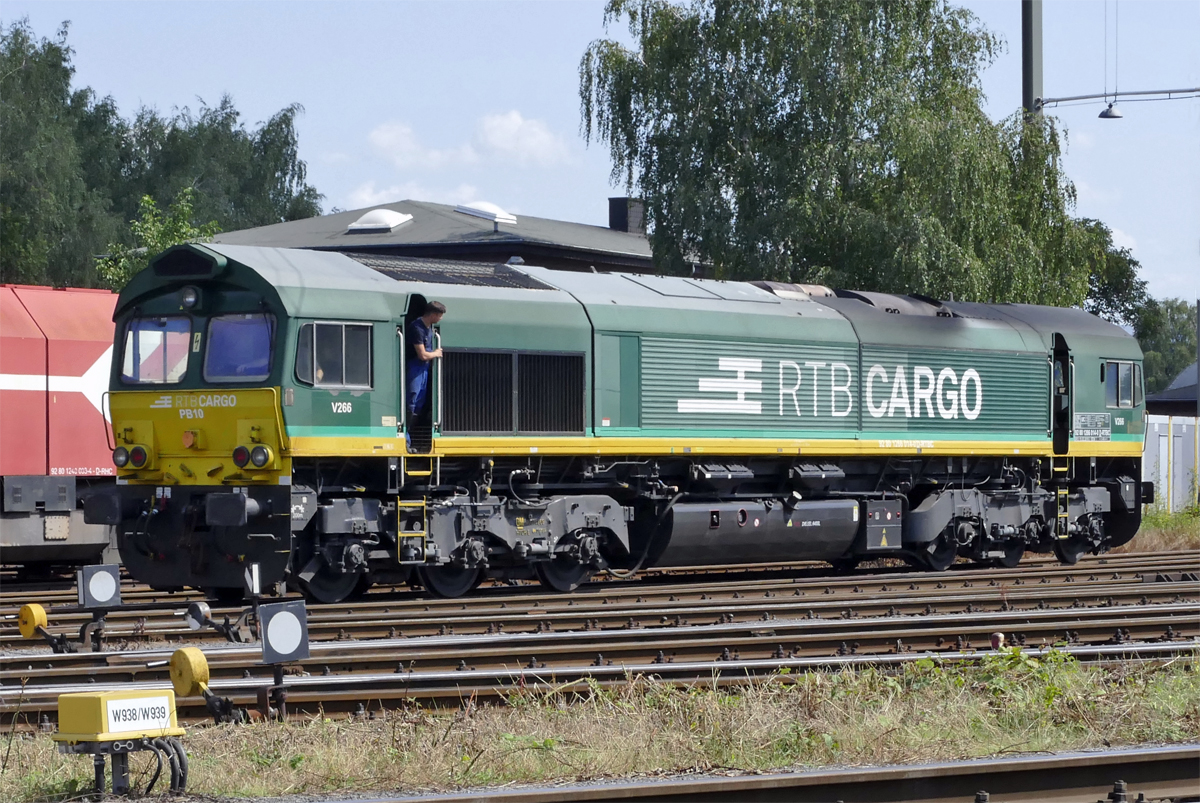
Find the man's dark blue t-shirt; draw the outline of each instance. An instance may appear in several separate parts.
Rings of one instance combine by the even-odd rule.
[[[409,324],[406,341],[408,351],[409,369],[410,374],[416,372],[418,368],[426,371],[430,366],[429,362],[421,361],[416,351],[416,344],[423,344],[426,352],[433,352],[433,332],[432,327],[428,326],[422,318],[417,318]]]

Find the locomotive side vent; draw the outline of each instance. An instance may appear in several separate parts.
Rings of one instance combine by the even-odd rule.
[[[584,430],[585,367],[583,354],[558,354],[447,350],[443,360],[444,415],[443,432],[460,434],[581,434]]]
[[[446,350],[443,357],[444,383],[444,416],[443,429],[448,432],[467,433],[511,433],[513,429],[513,354],[509,352],[482,352]]]
[[[562,355],[525,353],[518,356],[518,431],[522,433],[583,433],[584,427],[584,356],[575,354]]]

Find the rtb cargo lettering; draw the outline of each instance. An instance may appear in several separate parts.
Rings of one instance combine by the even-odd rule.
[[[944,367],[939,370],[926,366],[897,366],[893,369],[877,364],[868,368],[863,401],[871,418],[931,418],[976,420],[983,410],[983,381],[977,370],[968,367],[960,376],[953,368]],[[800,361],[781,360],[777,362],[778,392],[778,415],[847,417],[853,412],[856,393],[853,369],[844,362]],[[698,379],[698,390],[710,397],[677,400],[677,411],[681,413],[729,413],[759,415],[763,414],[763,400],[764,382],[747,374],[764,374],[764,361],[756,358],[724,357],[718,359],[718,370],[736,375]]]

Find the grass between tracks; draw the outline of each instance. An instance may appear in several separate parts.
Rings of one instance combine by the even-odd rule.
[[[415,708],[378,713],[374,719],[332,720],[194,728],[184,741],[191,756],[190,792],[210,798],[333,793],[379,793],[706,771],[755,771],[839,764],[881,764],[1200,739],[1200,656],[1151,665],[1103,666],[1081,664],[1059,652],[1039,661],[1015,650],[989,655],[970,665],[941,666],[932,660],[918,661],[893,674],[873,669],[775,676],[732,691],[703,684],[682,690],[648,680],[577,695],[517,693],[502,705],[466,705],[454,712]],[[91,763],[86,757],[58,756],[48,736],[8,739],[0,740],[0,801],[55,801],[77,796],[90,785]],[[136,781],[146,784],[150,762],[141,754],[133,762]]]

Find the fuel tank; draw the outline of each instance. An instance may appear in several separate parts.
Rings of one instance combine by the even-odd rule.
[[[778,501],[698,503],[677,504],[659,537],[667,543],[652,564],[661,567],[683,567],[739,563],[772,562],[795,560],[835,560],[850,550],[860,530],[859,502],[847,499],[802,501],[790,507]]]

